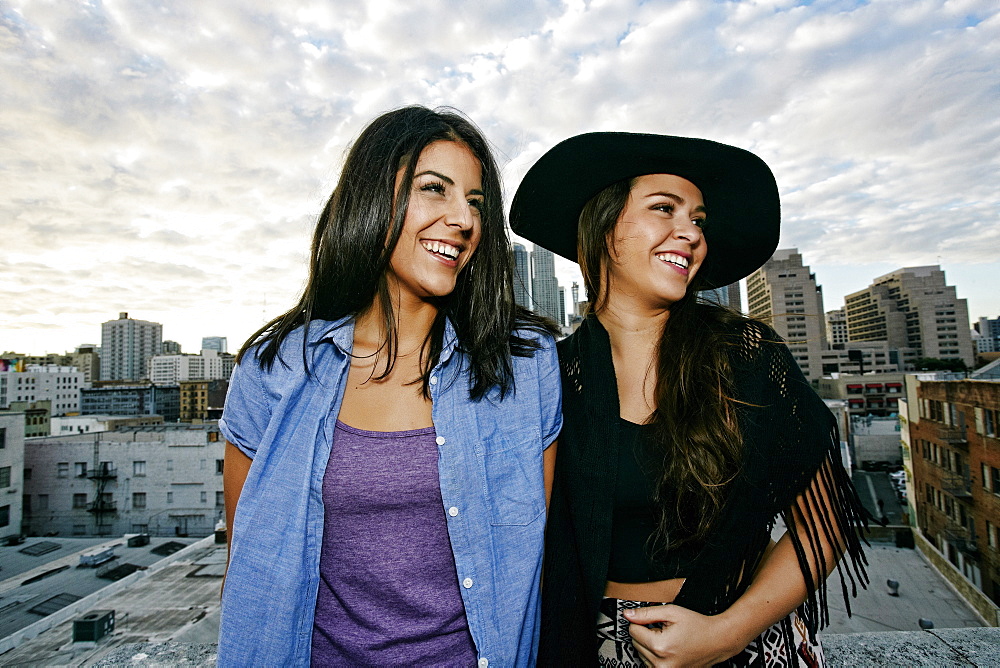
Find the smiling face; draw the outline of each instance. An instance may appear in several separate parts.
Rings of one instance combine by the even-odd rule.
[[[607,274],[609,283],[607,287],[608,303],[654,310],[663,309],[683,298],[706,256],[707,246],[702,231],[706,213],[701,191],[691,182],[681,177],[667,174],[653,174],[639,177],[635,179],[624,208],[609,238],[610,263]]]
[[[480,215],[484,197],[481,180],[481,167],[479,161],[465,144],[452,141],[437,141],[424,148],[416,163],[406,212],[400,236],[391,257],[387,277],[391,294],[422,300],[446,296],[454,290],[459,273],[467,265],[478,246],[482,231]],[[397,193],[405,169],[399,169],[396,179]]]

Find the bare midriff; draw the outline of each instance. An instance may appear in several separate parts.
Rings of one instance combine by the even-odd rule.
[[[608,597],[626,600],[659,603],[670,603],[675,599],[685,581],[684,577],[665,580],[637,583],[621,583],[607,580],[604,595]]]

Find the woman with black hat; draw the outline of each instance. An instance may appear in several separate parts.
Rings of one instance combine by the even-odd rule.
[[[591,133],[568,139],[545,154],[527,173],[512,204],[511,221],[514,232],[582,265],[590,312],[577,332],[559,344],[564,416],[547,532],[540,665],[815,665],[823,660],[814,633],[827,622],[825,577],[836,567],[845,593],[867,583],[860,543],[866,519],[842,464],[835,418],[812,390],[782,340],[767,326],[696,298],[699,290],[725,286],[750,274],[768,259],[777,245],[780,214],[776,183],[764,161],[744,150],[701,139],[621,133]],[[776,545],[769,536],[778,516],[788,529]]]

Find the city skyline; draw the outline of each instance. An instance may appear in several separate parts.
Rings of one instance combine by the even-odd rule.
[[[448,6],[441,3],[307,3],[165,6],[136,2],[54,5],[28,0],[8,0],[0,8],[5,100],[0,116],[0,191],[6,243],[0,251],[0,291],[5,303],[2,347],[27,354],[61,352],[99,341],[100,325],[122,311],[163,325],[163,336],[195,352],[202,336],[226,336],[233,351],[262,323],[292,306],[305,280],[310,230],[337,176],[347,146],[375,114],[404,104],[453,105],[469,115],[496,145],[508,201],[530,163],[561,139],[588,130],[622,130],[707,137],[753,150],[773,168],[784,204],[781,248],[797,247],[816,274],[829,310],[876,277],[904,267],[940,265],[975,319],[1000,316],[1000,200],[995,187],[1000,141],[995,112],[999,80],[1000,8],[983,0],[931,0],[923,3],[769,0],[717,3],[611,1],[599,3],[545,1]],[[575,267],[556,257],[555,272],[562,286],[581,281]]]

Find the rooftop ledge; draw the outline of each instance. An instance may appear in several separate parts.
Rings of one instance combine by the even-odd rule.
[[[997,649],[1000,645],[1000,628],[994,627],[939,629],[924,631],[819,635],[829,668],[844,668],[860,666],[901,666],[942,668],[975,666],[980,667],[1000,665]],[[114,668],[142,666],[214,666],[216,662],[216,644],[140,643],[118,647],[94,665],[103,668]]]

